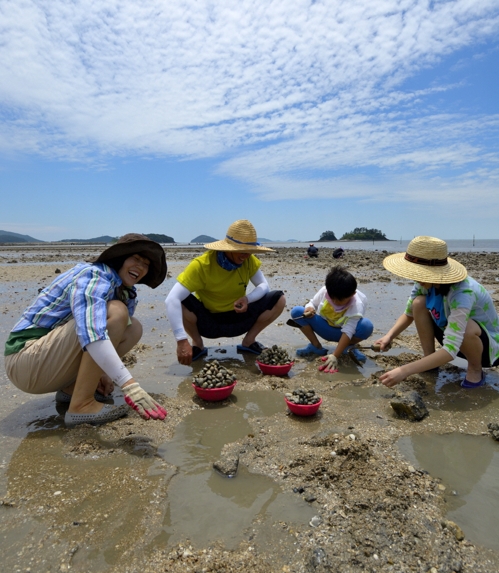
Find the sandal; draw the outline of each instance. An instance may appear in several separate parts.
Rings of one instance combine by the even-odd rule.
[[[311,343],[309,343],[306,347],[300,348],[296,350],[296,355],[299,356],[307,356],[312,355],[325,356],[328,352],[329,351],[325,348],[317,348]]]
[[[256,341],[255,342],[248,346],[243,346],[242,344],[238,345],[237,346],[237,350],[240,352],[249,352],[257,355],[261,354],[262,351],[266,349],[267,348],[260,343]]]
[[[196,346],[192,346],[192,361],[195,361],[204,356],[207,355],[208,351],[207,348],[200,349],[200,348]]]
[[[461,383],[461,387],[464,388],[470,389],[477,388],[484,385],[485,383],[485,374],[482,369],[482,375],[481,380],[475,383],[473,382],[468,381],[466,377],[464,379]]]
[[[119,406],[105,404],[99,412],[95,413],[74,413],[66,412],[64,420],[66,427],[71,428],[81,424],[100,425],[120,418],[126,415],[128,410],[128,406],[124,404]]]

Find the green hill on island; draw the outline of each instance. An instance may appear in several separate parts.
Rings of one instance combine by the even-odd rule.
[[[340,240],[365,240],[383,240],[387,241],[389,240],[383,232],[377,229],[370,229],[363,227],[359,228],[354,228],[353,232],[344,233]],[[338,240],[333,231],[324,231],[317,242],[336,241]]]
[[[88,239],[64,239],[59,242],[66,243],[102,243],[106,244],[111,242],[115,242],[118,238],[105,235],[97,237]]]
[[[341,240],[388,240],[385,234],[381,231],[377,229],[368,229],[363,227],[361,228],[355,228],[352,232],[344,234],[341,238]]]
[[[204,235],[200,235],[190,241],[192,243],[208,243],[217,241],[217,239],[210,236]]]
[[[0,230],[0,243],[40,243],[45,241],[38,240],[28,235],[24,235],[12,232]]]
[[[89,244],[102,243],[106,244],[109,243],[113,243],[117,241],[119,237],[114,237],[106,235],[88,239],[64,239],[59,242],[68,243]],[[175,242],[173,238],[163,234],[142,233],[150,239],[155,241],[159,243],[173,243]]]

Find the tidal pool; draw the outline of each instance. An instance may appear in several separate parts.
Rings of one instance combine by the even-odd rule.
[[[474,542],[499,551],[499,482],[497,478],[499,474],[499,443],[488,436],[478,436],[455,433],[442,435],[428,434],[401,437],[398,442],[399,449],[406,458],[417,467],[426,470],[433,476],[441,479],[446,488],[447,517],[462,528],[467,538]]]

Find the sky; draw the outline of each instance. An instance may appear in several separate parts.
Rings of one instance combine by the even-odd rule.
[[[201,233],[222,239],[233,220],[250,219],[260,236],[272,240],[316,240],[329,229],[339,237],[357,227],[377,228],[393,239],[411,239],[418,234],[450,239],[499,239],[499,2],[495,0],[308,0],[105,0],[1,0],[0,11],[0,229],[33,236],[40,240],[81,239],[134,232],[166,234],[178,242],[188,242]]]

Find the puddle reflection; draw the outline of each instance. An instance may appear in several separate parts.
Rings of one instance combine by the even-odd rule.
[[[497,534],[499,526],[499,483],[497,479],[499,472],[499,443],[486,436],[476,436],[453,433],[445,435],[417,435],[401,438],[398,443],[400,451],[413,464],[427,471],[433,476],[441,479],[446,488],[447,517],[457,523],[463,530],[468,538],[474,542],[499,551],[499,538]]]
[[[307,523],[315,513],[312,507],[295,495],[282,492],[280,488],[271,478],[251,473],[240,464],[236,478],[227,478],[217,473],[213,468],[213,462],[217,460],[224,445],[245,437],[253,431],[247,419],[251,417],[267,416],[286,411],[282,393],[266,391],[237,391],[225,405],[213,412],[213,405],[192,412],[177,427],[174,438],[160,448],[158,453],[165,461],[178,467],[179,472],[171,481],[168,491],[168,509],[161,534],[156,539],[156,546],[170,545],[187,538],[196,545],[204,545],[222,538],[227,548],[233,548],[243,539],[244,533],[256,519],[268,525],[276,521],[284,521],[301,524]]]

